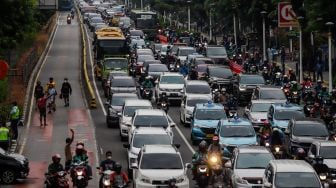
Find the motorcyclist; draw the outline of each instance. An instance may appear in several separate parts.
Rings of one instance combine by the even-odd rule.
[[[60,154],[56,154],[52,156],[52,162],[53,163],[49,164],[48,169],[46,184],[47,184],[51,185],[49,186],[56,185],[57,180],[56,178],[56,174],[61,171],[64,171],[63,165],[60,163],[61,159],[61,158]]]
[[[319,175],[323,173],[327,173],[329,170],[328,166],[327,165],[323,163],[323,159],[324,161],[323,157],[319,156],[316,156],[315,159],[315,163],[312,165],[318,175]]]
[[[150,76],[146,76],[148,77],[145,77],[145,79],[142,83],[141,85],[145,88],[153,88],[154,87],[152,81],[151,82]]]
[[[195,67],[196,66],[192,66],[192,68],[189,75],[190,80],[197,80],[198,78],[198,73]]]
[[[114,173],[111,174],[110,177],[111,184],[116,187],[120,185],[125,185],[126,187],[127,183],[128,185],[129,179],[126,173],[122,171],[121,172],[122,167],[120,163],[116,162],[118,163],[115,164]]]
[[[322,103],[322,100],[326,98],[330,98],[329,92],[327,91],[327,87],[326,86],[322,86],[321,92],[318,94],[318,98]]]
[[[219,142],[219,137],[218,135],[214,135],[212,139],[212,143],[209,145],[208,149],[208,153],[220,153],[221,151],[220,145]]]
[[[229,94],[229,96],[227,100],[226,111],[228,117],[230,116],[229,112],[231,111],[229,110],[237,110],[237,99],[233,94]]]
[[[222,88],[220,92],[219,101],[223,106],[225,106],[227,102],[228,94],[227,96],[226,89],[224,88]]]
[[[288,77],[285,73],[285,75],[283,75],[283,81],[282,79],[283,85],[283,86],[289,83],[290,82]]]
[[[102,175],[104,171],[109,170],[113,171],[116,163],[113,159],[112,161],[112,153],[111,151],[107,151],[106,154],[106,159],[101,162],[99,166],[100,167],[99,170],[99,174],[101,174]],[[99,183],[102,184],[103,176],[101,176]]]
[[[300,90],[299,85],[296,81],[291,81],[291,86],[290,90],[291,94],[293,92],[298,92]]]
[[[316,85],[314,89],[315,89],[316,95],[318,95],[321,91],[323,86],[322,85],[322,81],[320,80],[318,80]]]
[[[262,73],[262,75],[265,81],[270,80],[270,75],[269,75],[267,67],[264,66]]]
[[[281,131],[277,128],[274,128],[271,135],[270,144],[273,146],[277,145],[282,146],[284,142],[283,141],[283,135]]]
[[[315,100],[315,98],[313,92],[314,91],[308,91],[304,98],[303,99],[306,104],[313,104]]]
[[[260,140],[261,145],[265,145],[265,141],[268,140],[272,133],[271,125],[267,122],[264,122],[263,126],[260,127],[259,131],[261,138],[261,142]]]
[[[204,141],[201,141],[198,147],[198,151],[195,152],[192,157],[192,170],[193,178],[194,180],[197,174],[197,167],[202,161],[204,158],[206,161],[207,155],[207,142],[203,140]]]
[[[297,81],[296,76],[293,70],[291,69],[290,68],[288,72],[290,72],[288,74],[290,82],[291,81],[296,81],[296,79]]]
[[[89,159],[87,155],[87,151],[84,148],[84,143],[80,142],[76,144],[75,156],[74,156],[72,161],[72,165],[78,163],[84,162],[85,167],[86,166],[88,178],[91,179],[92,179],[92,169],[90,165],[89,164]]]
[[[312,83],[310,77],[305,77],[303,82],[301,84],[303,88],[308,87],[312,87]]]
[[[184,77],[188,75],[189,71],[187,65],[184,63],[182,63],[182,65],[179,70],[179,71]]]
[[[297,148],[295,157],[293,158],[296,160],[305,160],[306,154],[305,150],[302,148]]]
[[[280,72],[281,73],[282,72],[280,68],[280,65],[276,64],[272,71],[272,75],[273,81],[272,79],[273,83],[275,82],[276,74],[276,73]]]
[[[167,106],[167,112],[169,109],[169,100],[167,96],[166,92],[162,92],[162,93],[159,98],[157,105],[160,105],[162,108],[162,104],[165,103]]]

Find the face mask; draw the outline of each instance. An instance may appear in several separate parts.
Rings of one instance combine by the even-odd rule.
[[[63,81],[66,83],[69,81],[65,80]]]
[[[111,160],[112,158],[112,156],[109,156],[106,158]]]

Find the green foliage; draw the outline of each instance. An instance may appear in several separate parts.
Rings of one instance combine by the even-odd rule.
[[[0,80],[0,102],[2,102],[6,99],[8,91],[8,81],[7,76],[4,80]]]

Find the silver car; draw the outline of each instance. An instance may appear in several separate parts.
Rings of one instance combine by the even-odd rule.
[[[116,93],[136,93],[136,84],[134,78],[130,76],[115,76],[111,81],[111,88],[110,90],[111,94]]]

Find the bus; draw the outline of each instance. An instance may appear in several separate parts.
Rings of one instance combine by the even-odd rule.
[[[70,11],[73,7],[73,1],[71,0],[59,0],[59,10],[68,11]]]
[[[154,39],[155,35],[156,35],[156,31],[158,23],[157,15],[156,12],[149,11],[133,10],[132,9],[130,16],[133,21],[134,21],[135,27],[137,29],[143,30],[145,34],[147,34],[148,39]]]

